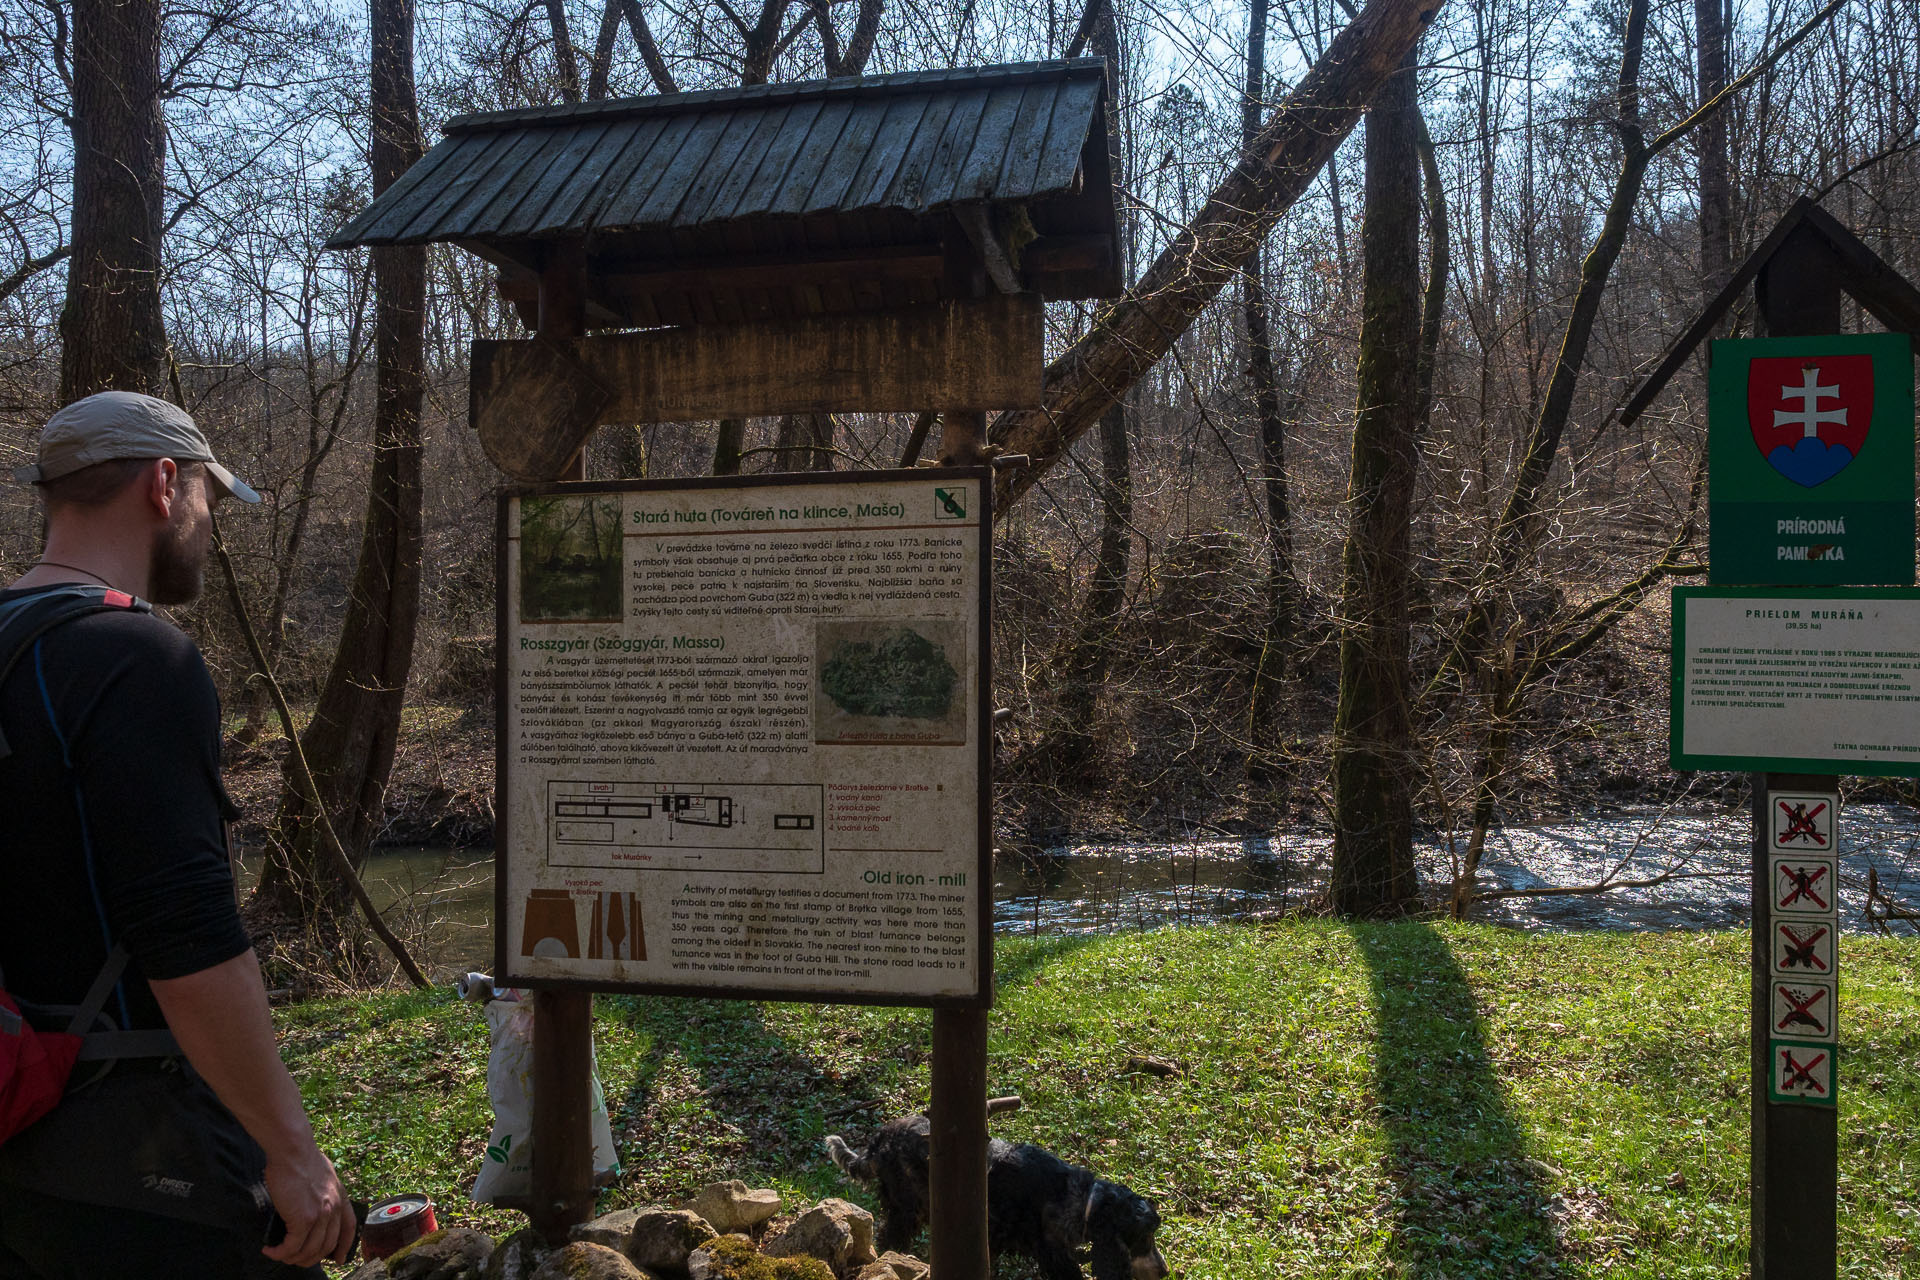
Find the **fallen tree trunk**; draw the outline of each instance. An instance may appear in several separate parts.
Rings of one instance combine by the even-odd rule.
[[[1199,214],[1123,297],[1098,317],[1089,332],[1045,370],[1042,408],[1001,414],[991,436],[1004,453],[1028,455],[1028,467],[1002,473],[996,510],[1003,511],[1118,401],[1125,391],[1163,356],[1203,308],[1240,272],[1278,221],[1300,197],[1425,30],[1439,7],[1439,0],[1374,0],[1341,32],[1259,132]]]

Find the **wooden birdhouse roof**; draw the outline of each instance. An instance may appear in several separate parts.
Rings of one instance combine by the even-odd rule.
[[[908,306],[998,290],[1061,298],[1113,296],[1122,288],[1101,59],[1076,60],[758,86],[469,115],[451,121],[440,143],[329,242],[334,247],[454,242],[500,265],[506,296],[526,302],[555,244],[585,247],[590,321],[633,326],[728,321]]]

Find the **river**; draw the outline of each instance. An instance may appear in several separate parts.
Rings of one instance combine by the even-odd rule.
[[[1483,899],[1472,917],[1525,929],[1699,929],[1743,926],[1749,917],[1749,817],[1743,812],[1719,814],[1634,813],[1496,830],[1490,837],[1481,876],[1482,889],[1522,890],[1672,876],[1659,885],[1590,894]],[[1108,932],[1233,919],[1268,918],[1307,908],[1325,889],[1331,853],[1330,834],[1292,833],[1241,837],[1200,836],[1169,842],[1092,842],[1066,845],[1035,856],[1002,856],[996,868],[994,925],[1000,933]],[[485,849],[410,848],[380,849],[371,860],[366,877],[377,904],[414,936],[426,935],[434,967],[443,972],[489,967],[493,893],[491,853]],[[1849,805],[1841,821],[1841,922],[1847,932],[1867,931],[1866,901],[1870,872],[1884,894],[1909,911],[1920,907],[1920,819],[1905,805]],[[1448,841],[1429,837],[1416,850],[1424,883],[1444,885],[1452,876]],[[1905,936],[1917,932],[1914,921],[1892,920],[1884,927]]]

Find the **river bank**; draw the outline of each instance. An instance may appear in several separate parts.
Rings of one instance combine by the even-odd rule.
[[[997,1136],[1037,1141],[1155,1198],[1165,1221],[1160,1243],[1180,1280],[1243,1280],[1247,1277],[1509,1276],[1726,1277],[1743,1272],[1746,1220],[1746,933],[1521,933],[1499,927],[1290,921],[999,941],[989,1089],[1024,1097],[1025,1109],[994,1121]],[[927,1105],[929,1018],[923,1011],[600,996],[595,1001],[599,1065],[625,1170],[601,1206],[670,1201],[724,1177],[780,1189],[794,1203],[838,1194],[875,1208],[871,1193],[842,1179],[821,1148],[826,1132],[864,1137],[880,1120]],[[465,1202],[487,1138],[485,1026],[478,1010],[441,990],[310,1002],[278,1011],[286,1052],[331,1153],[357,1195],[426,1191],[442,1206],[440,1220],[504,1233],[518,1218]],[[1844,1276],[1892,1280],[1920,1269],[1920,1207],[1912,1159],[1920,1144],[1920,941],[1849,937],[1841,1051],[1840,1224]]]
[[[1207,791],[1188,787],[1190,803],[1149,802],[1132,808],[1095,795],[1073,797],[1070,805],[1003,770],[996,816],[998,845],[1028,854],[1068,845],[1122,846],[1263,837],[1275,830],[1325,827],[1326,805],[1291,806],[1257,795],[1259,787],[1242,781]],[[418,702],[407,706],[386,797],[385,821],[376,846],[490,847],[493,843],[494,725],[490,707]],[[1735,811],[1745,804],[1748,782],[1744,774],[1675,774],[1665,768],[1664,742],[1654,751],[1642,737],[1625,745],[1593,739],[1561,742],[1518,775],[1500,810],[1501,826],[1521,827],[1652,812]],[[227,788],[244,814],[234,829],[242,848],[260,849],[280,789],[285,738],[273,730],[251,745],[239,742],[231,721],[224,759]],[[1914,807],[1917,791],[1908,779],[1846,778],[1848,803]],[[1464,832],[1449,833],[1442,817],[1428,814],[1427,835],[1435,843],[1464,838]]]

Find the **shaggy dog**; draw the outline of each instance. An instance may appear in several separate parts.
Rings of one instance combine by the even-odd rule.
[[[1076,1253],[1090,1246],[1094,1280],[1163,1280],[1169,1272],[1153,1241],[1160,1222],[1153,1204],[1121,1184],[1102,1179],[1035,1146],[992,1140],[989,1145],[988,1207],[990,1252],[1019,1254],[1035,1260],[1048,1280],[1085,1280]],[[883,1124],[865,1151],[857,1152],[837,1135],[828,1135],[826,1145],[833,1162],[846,1174],[877,1187],[885,1220],[878,1238],[879,1249],[908,1251],[929,1211],[929,1120],[919,1115]]]

